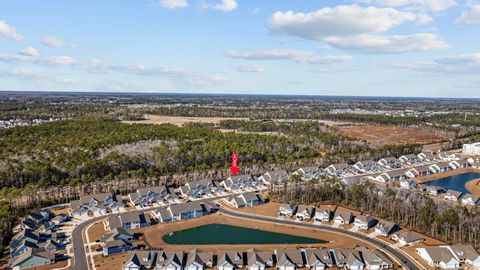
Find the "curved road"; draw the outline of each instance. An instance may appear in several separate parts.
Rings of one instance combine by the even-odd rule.
[[[223,208],[219,210],[220,213],[236,217],[279,224],[284,225],[292,225],[312,229],[320,229],[326,231],[330,231],[335,233],[344,234],[348,235],[354,238],[360,239],[382,250],[384,250],[392,256],[396,258],[406,269],[415,270],[420,270],[420,268],[409,258],[397,250],[376,239],[368,237],[366,235],[338,228],[322,225],[318,225],[303,223],[299,223],[291,221],[283,220],[279,220],[271,217],[261,216],[234,211]]]
[[[250,214],[234,211],[221,207],[219,213],[236,217],[279,224],[283,225],[296,226],[313,229],[319,229],[336,233],[343,234],[362,240],[382,250],[384,250],[392,256],[396,258],[398,262],[401,262],[405,269],[416,270],[421,270],[411,259],[402,253],[379,240],[366,236],[366,235],[346,230],[329,226],[303,223],[298,223],[291,221],[277,219],[269,217]],[[84,245],[83,234],[84,229],[91,224],[115,214],[111,214],[92,218],[79,224],[72,232],[72,239],[74,255],[74,259],[73,266],[69,269],[78,270],[84,270],[89,269]],[[228,196],[223,196],[220,198],[198,200],[201,201],[211,201],[220,199]],[[156,208],[140,210],[131,211],[134,212],[150,211]]]

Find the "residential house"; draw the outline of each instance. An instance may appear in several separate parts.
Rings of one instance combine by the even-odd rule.
[[[438,158],[443,161],[451,161],[456,159],[456,155],[453,153],[442,152],[438,153]]]
[[[280,270],[294,270],[299,268],[303,268],[305,264],[304,261],[302,251],[297,249],[283,249],[281,250],[275,250],[275,253],[277,261],[277,268]]]
[[[296,213],[296,218],[302,221],[306,219],[310,219],[313,216],[315,209],[312,205],[299,205],[297,210]]]
[[[480,268],[480,256],[479,254],[473,246],[467,245],[457,245],[453,246],[446,246],[453,255],[460,263],[464,263],[468,265],[469,266],[476,268],[474,269]]]
[[[450,189],[446,191],[445,196],[445,200],[449,200],[451,201],[458,202],[463,193],[455,190]]]
[[[438,267],[442,269],[459,269],[459,262],[453,255],[450,250],[444,247],[426,247],[424,248],[416,248],[416,253],[432,267]]]
[[[288,172],[285,170],[278,170],[274,171],[270,171],[265,173],[258,178],[262,182],[267,185],[280,185],[284,183],[288,180],[289,176]]]
[[[150,187],[139,189],[135,192],[128,195],[130,203],[134,205],[137,205],[146,206],[154,203],[163,201],[163,196],[169,194],[169,189],[165,186],[158,186],[156,187]]]
[[[110,206],[119,207],[115,204],[116,200],[116,196],[111,193],[104,193],[100,194],[97,194],[80,196],[80,200],[74,200],[70,202],[70,206],[72,211],[72,215],[75,217],[80,217],[85,216],[89,213],[93,215],[103,215],[111,211]]]
[[[204,206],[201,202],[195,201],[191,202],[189,202],[182,204],[178,204],[169,206],[168,209],[170,212],[172,216],[172,221],[177,221],[200,217],[205,215],[208,214]]]
[[[346,163],[341,163],[337,164],[334,164],[330,165],[325,169],[327,173],[333,176],[340,176],[342,172],[343,172],[348,168],[348,164]]]
[[[143,212],[136,212],[133,211],[121,213],[117,215],[109,217],[106,222],[107,228],[112,229],[118,227],[120,227],[126,230],[137,229],[149,226],[151,225],[151,221],[149,215]]]
[[[222,251],[218,253],[217,268],[219,270],[232,270],[242,268],[244,263],[244,259],[243,252],[235,250],[229,250],[227,251]]]
[[[402,246],[412,246],[414,245],[425,241],[425,238],[417,233],[412,231],[405,231],[407,232],[403,232],[396,234],[395,233],[391,238]]]
[[[180,193],[185,197],[190,198],[188,199],[194,198],[198,198],[202,196],[205,192],[205,191],[210,189],[214,187],[214,185],[211,181],[207,180],[200,180],[198,181],[187,182],[184,186],[183,185],[180,189]]]
[[[185,256],[187,256],[184,268],[186,270],[202,270],[206,268],[209,268],[213,266],[213,254],[210,252],[206,252],[198,250],[194,250],[185,254]]]
[[[67,215],[63,214],[61,214],[54,216],[51,220],[51,221],[53,224],[58,226],[59,225],[69,220],[69,217]]]
[[[40,224],[44,222],[48,222],[54,215],[53,213],[48,210],[37,210],[30,212],[27,217],[31,220],[35,222],[36,224]]]
[[[249,249],[246,254],[247,262],[247,269],[250,270],[265,270],[265,269],[273,266],[274,262],[273,257],[273,253],[271,252],[263,252],[253,249]]]
[[[314,221],[321,222],[329,222],[332,216],[332,210],[328,207],[323,206],[315,209]]]
[[[295,204],[281,204],[279,208],[279,216],[292,216],[296,213],[297,207]]]
[[[333,256],[334,256],[337,267],[344,267],[345,269],[356,270],[364,269],[365,265],[363,261],[362,257],[359,251],[355,249],[337,249],[333,250]]]
[[[235,192],[239,192],[248,188],[252,188],[253,186],[252,184],[255,179],[250,175],[238,175],[236,176],[231,176],[229,177],[225,180],[220,183],[221,188],[222,187],[226,189],[224,190]]]
[[[26,240],[33,243],[38,244],[40,238],[38,232],[30,229],[24,229],[18,233],[14,236],[10,243],[10,249],[14,249],[24,241]]]
[[[400,229],[400,228],[397,224],[387,221],[380,221],[375,228],[375,232],[376,232],[383,236],[387,237],[393,233],[394,233]]]
[[[437,168],[438,167],[439,168],[439,172],[447,172],[453,169],[452,168],[450,165],[450,162],[449,161],[445,161],[443,162],[439,162],[435,164]]]
[[[397,158],[393,157],[386,157],[388,158],[383,158],[378,161],[377,163],[381,166],[385,168],[390,169],[402,168],[403,166],[402,164]]]
[[[15,270],[19,269],[23,269],[37,267],[45,265],[53,264],[55,261],[55,255],[38,248],[32,248],[34,249],[29,249],[18,256],[11,263],[10,267]]]
[[[110,231],[106,233],[101,237],[99,241],[101,244],[105,244],[107,242],[115,240],[120,239],[128,241],[132,241],[135,239],[133,234],[132,234],[126,230],[120,227],[115,227]]]
[[[376,178],[381,182],[388,182],[399,181],[407,179],[406,173],[408,169],[399,169],[397,170],[389,171],[381,174],[380,177],[384,180]]]
[[[120,239],[117,239],[106,242],[103,246],[103,250],[102,253],[104,256],[108,256],[119,253],[130,251],[136,248],[136,247],[131,241]]]
[[[418,163],[419,161],[417,155],[413,154],[407,154],[409,155],[404,155],[399,158],[399,161],[404,164],[413,165]]]
[[[154,209],[153,214],[157,220],[161,223],[168,223],[173,221],[173,216],[169,208],[159,208],[155,210]]]
[[[135,251],[130,251],[124,264],[122,269],[125,270],[142,270],[151,269],[154,265],[156,256],[156,252],[155,251],[143,250],[139,250]]]
[[[480,204],[480,195],[475,195],[468,193],[462,197],[461,201],[463,205],[476,205]]]
[[[435,197],[444,192],[443,188],[436,186],[428,186],[427,184],[426,189],[426,193],[431,196],[435,196]]]
[[[337,210],[334,215],[334,223],[341,224],[350,224],[353,220],[353,213],[350,211],[341,209],[337,209]]]
[[[371,216],[369,215],[359,215],[354,218],[354,226],[358,227],[360,229],[367,230],[372,227],[377,223],[377,220]]]
[[[157,254],[155,261],[155,269],[159,269],[174,270],[181,270],[183,269],[184,259],[185,255],[183,251],[159,251]]]
[[[305,251],[306,267],[310,269],[317,270],[323,270],[333,266],[334,262],[333,261],[333,257],[328,249],[310,249]]]
[[[10,257],[14,258],[18,256],[23,253],[29,249],[39,248],[37,244],[29,241],[30,240],[24,239],[13,251],[13,248],[10,254]]]
[[[302,180],[307,181],[320,177],[321,170],[320,169],[318,166],[312,166],[310,167],[302,167],[296,170],[293,174],[300,175],[301,175],[302,179]]]
[[[368,172],[374,172],[378,170],[378,163],[372,160],[366,160],[364,161],[359,161],[354,164],[353,167],[357,170],[363,173]]]
[[[365,269],[372,270],[386,269],[390,269],[393,268],[393,262],[381,251],[377,249],[368,249],[364,247],[357,248],[361,253],[363,260],[365,264]]]
[[[261,195],[254,192],[246,192],[248,193],[243,193],[237,196],[233,196],[229,201],[230,204],[236,208],[250,207],[260,205],[264,203],[264,199]]]

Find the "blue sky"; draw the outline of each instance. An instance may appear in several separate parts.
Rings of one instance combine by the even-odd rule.
[[[0,2],[0,89],[9,90],[151,92],[340,95],[462,97],[480,97],[480,2],[469,0],[352,0],[348,1],[278,0],[93,0],[71,1],[6,0]]]

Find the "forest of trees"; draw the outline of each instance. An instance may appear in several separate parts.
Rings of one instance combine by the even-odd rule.
[[[328,182],[321,185],[293,185],[276,192],[271,195],[272,200],[280,202],[287,202],[307,204],[330,204],[341,205],[387,220],[397,223],[401,226],[409,228],[449,243],[468,243],[480,247],[480,210],[476,207],[469,209],[463,206],[453,206],[447,203],[438,204],[426,196],[420,194],[390,189],[383,190],[372,184],[344,186]]]

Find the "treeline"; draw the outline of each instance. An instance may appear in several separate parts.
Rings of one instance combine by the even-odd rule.
[[[34,126],[0,130],[0,157],[5,161],[0,172],[0,187],[14,187],[21,188],[32,182],[41,186],[62,185],[73,185],[103,179],[138,177],[153,177],[161,175],[199,170],[226,168],[230,162],[229,157],[233,151],[237,151],[243,166],[248,166],[256,164],[290,162],[318,157],[320,152],[299,141],[282,136],[268,136],[253,134],[222,133],[212,128],[199,125],[189,125],[182,127],[171,125],[132,125],[89,118],[54,122]],[[130,151],[113,151],[101,157],[100,153],[115,146],[149,140],[157,143],[144,150],[148,155],[130,155]]]
[[[453,125],[462,125],[463,128],[474,127],[480,127],[480,115],[468,115],[466,119],[464,114],[460,113],[455,113],[439,115],[418,117],[410,116],[394,116],[378,114],[365,114],[343,113],[334,114],[321,109],[300,107],[266,108],[212,108],[189,106],[179,106],[177,107],[164,107],[147,110],[146,113],[153,114],[179,116],[187,116],[192,117],[196,116],[211,117],[228,117],[258,119],[316,119],[338,121],[348,121],[362,123],[410,126],[424,126],[428,123],[431,125],[437,125],[450,130],[459,130],[460,128]]]
[[[235,130],[249,132],[275,132],[292,137],[297,138],[312,147],[319,148],[328,149],[332,151],[336,151],[341,150],[342,143],[352,139],[340,135],[334,134],[334,131],[330,128],[319,122],[313,121],[291,121],[285,122],[263,121],[233,120],[224,120],[219,122],[219,127],[223,129]]]
[[[397,191],[390,189],[383,190],[372,184],[346,186],[346,187],[336,184],[327,183],[316,186],[285,186],[284,190],[272,193],[272,200],[280,202],[291,202],[307,204],[330,204],[341,205],[387,220],[397,223],[401,226],[409,228],[449,243],[468,243],[479,247],[480,241],[480,211],[476,207],[469,209],[463,206],[453,206],[447,203],[437,205],[433,200],[423,195],[414,193]]]

